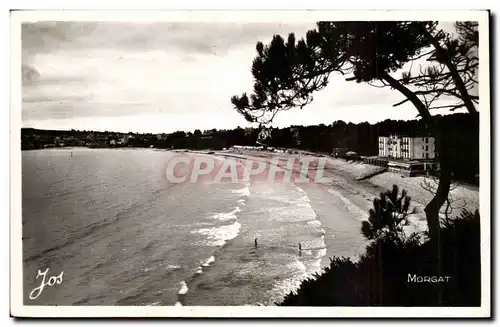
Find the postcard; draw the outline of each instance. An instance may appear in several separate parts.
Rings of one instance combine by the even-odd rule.
[[[11,315],[17,317],[354,317],[491,317],[491,224],[489,11],[81,11],[11,11]]]

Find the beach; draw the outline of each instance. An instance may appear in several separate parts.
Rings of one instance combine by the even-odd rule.
[[[324,174],[331,182],[286,183],[281,181],[210,183],[199,181],[176,184],[169,182],[164,170],[176,152],[156,149],[97,149],[73,148],[23,151],[23,239],[24,295],[26,304],[51,305],[271,305],[282,300],[285,295],[297,289],[302,281],[321,271],[333,256],[355,259],[364,252],[367,243],[360,231],[362,221],[366,219],[373,200],[382,191],[396,184],[407,190],[419,212],[411,217],[410,230],[425,230],[425,217],[422,208],[432,195],[419,187],[422,177],[402,178],[394,173],[384,173],[359,182],[355,179],[375,167],[304,153],[291,154],[260,151],[180,151],[187,159],[212,158],[220,165],[234,158],[239,167],[249,161],[272,162],[277,155],[283,159],[322,158],[325,162]],[[471,211],[478,207],[478,191],[468,187],[458,187],[452,191],[456,202]],[[62,284],[47,288],[35,299],[30,299],[30,292],[41,284],[36,278],[38,270],[48,269],[48,276],[64,275]],[[314,176],[319,167],[312,165],[307,173]]]
[[[336,221],[324,219],[333,212],[327,200],[332,196],[311,185],[310,189],[287,183],[206,183],[199,181],[176,184],[169,182],[164,170],[176,153],[154,149],[98,149],[74,148],[23,151],[23,251],[24,301],[26,305],[138,305],[159,306],[182,305],[271,305],[282,300],[285,295],[297,289],[301,281],[320,271],[332,249],[349,256],[363,247],[364,240],[359,235],[357,217],[339,202]],[[40,285],[37,271],[47,272],[47,278],[63,275],[62,283],[44,289],[40,294],[33,293]],[[215,158],[218,164],[226,161],[224,157],[187,153],[188,158]]]
[[[333,182],[321,190],[333,195],[339,197],[348,208],[359,213],[360,221],[368,218],[368,211],[373,205],[373,199],[379,196],[380,192],[391,189],[393,185],[397,185],[400,190],[407,190],[411,200],[411,208],[415,208],[416,212],[409,217],[410,225],[405,227],[406,233],[427,231],[427,226],[424,209],[427,203],[432,199],[433,195],[430,190],[435,189],[438,181],[436,178],[420,176],[410,177],[405,177],[393,172],[385,172],[363,180],[357,179],[379,168],[373,165],[325,156],[306,151],[297,151],[299,154],[290,154],[285,151],[278,152],[242,150],[228,150],[221,152],[216,152],[215,155],[252,160],[262,160],[268,163],[272,162],[272,158],[278,156],[286,159],[291,156],[299,157],[312,157],[321,158],[326,161],[324,172],[325,177],[333,178]],[[474,212],[479,206],[479,187],[453,183],[450,192],[450,206],[449,217],[453,218],[459,215],[463,209]],[[306,189],[312,194],[311,188],[309,184]],[[444,218],[444,206],[440,217]],[[327,220],[321,223],[328,224]]]

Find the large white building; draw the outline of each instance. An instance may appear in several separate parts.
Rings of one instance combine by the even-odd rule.
[[[393,135],[386,137],[379,137],[379,156],[392,158],[413,160],[416,159],[435,159],[435,141],[434,137],[404,137]]]

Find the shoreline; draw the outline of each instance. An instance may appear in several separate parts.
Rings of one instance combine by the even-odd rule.
[[[271,164],[271,158],[278,156],[283,158],[292,157],[314,157],[326,159],[326,163],[324,171],[325,176],[333,179],[332,183],[325,186],[337,195],[342,197],[360,209],[367,216],[372,204],[373,199],[379,196],[380,192],[390,189],[395,183],[401,189],[408,190],[408,194],[412,199],[412,207],[416,207],[417,213],[409,217],[410,226],[405,227],[408,232],[417,231],[426,231],[427,227],[424,209],[426,204],[431,200],[433,195],[422,187],[422,183],[436,183],[432,179],[420,176],[402,178],[399,174],[387,171],[363,180],[356,180],[372,169],[379,169],[380,167],[360,162],[353,162],[331,157],[321,153],[291,149],[293,153],[285,151],[276,152],[244,149],[240,150],[205,150],[169,149],[134,147],[102,148],[76,147],[58,147],[54,148],[22,150],[23,151],[46,150],[68,150],[72,149],[101,150],[120,149],[135,150],[139,149],[170,152],[186,154],[203,155],[215,157],[219,159],[230,158],[241,160],[250,160],[259,161]],[[451,206],[452,210],[450,216],[454,217],[460,215],[462,209],[473,211],[479,207],[479,187],[467,184],[456,183],[456,187],[449,192],[453,201]],[[360,221],[359,228],[362,226]]]
[[[227,157],[243,160],[252,160],[261,161],[271,164],[270,158],[274,156],[293,157],[313,156],[326,158],[325,177],[333,178],[333,183],[327,185],[325,192],[338,196],[359,210],[361,216],[356,230],[360,235],[361,221],[368,217],[368,213],[373,204],[373,199],[377,198],[382,191],[391,189],[394,184],[401,190],[406,189],[412,200],[411,208],[415,208],[417,212],[408,217],[409,225],[404,227],[408,235],[414,232],[423,232],[427,230],[427,224],[424,209],[426,205],[432,198],[433,194],[422,187],[425,182],[435,186],[436,180],[422,176],[408,177],[402,178],[400,174],[387,171],[363,180],[356,180],[371,169],[378,169],[378,166],[357,162],[349,162],[341,159],[328,157],[322,154],[316,154],[309,152],[300,152],[296,154],[291,154],[284,152],[253,151],[249,150],[227,151],[188,151],[188,153]],[[453,218],[460,215],[462,209],[473,211],[479,208],[479,187],[457,183],[454,189],[449,192],[452,199],[450,217]],[[329,264],[329,259],[334,252],[327,247],[327,253],[322,260],[322,268]],[[322,226],[328,225],[331,220],[325,221],[324,217],[321,221]],[[354,258],[359,255],[353,254]]]
[[[337,225],[339,219],[332,219],[331,212],[337,206],[327,202],[330,200],[340,202],[339,206],[343,208],[348,206],[361,215],[367,216],[373,198],[357,191],[353,191],[349,184],[360,184],[351,176],[344,176],[328,166],[328,160],[325,169],[325,177],[333,178],[333,184],[321,185],[313,183],[296,184],[306,192],[323,230],[325,230],[324,239],[326,249],[326,253],[321,259],[320,267],[321,271],[330,265],[330,260],[333,256],[340,257],[345,256],[356,262],[360,254],[364,253],[368,241],[364,239],[360,231],[362,218],[368,218],[362,216],[355,220],[350,217],[342,218],[342,226],[349,225],[351,226],[346,230]],[[226,152],[215,152],[212,156],[233,158],[241,160],[252,160],[264,162],[271,164],[271,157],[278,155],[282,157],[301,157],[305,156],[316,157],[326,157],[322,155],[319,156],[310,152],[294,154],[284,153],[278,153],[262,151],[245,151],[237,152],[230,151]],[[341,243],[340,239],[347,239],[349,243]],[[377,188],[374,194],[378,194],[378,188]],[[207,156],[207,153],[199,153]]]
[[[424,201],[432,196],[419,188],[420,177],[402,178],[397,174],[388,172],[360,181],[355,178],[375,166],[360,163],[346,162],[345,160],[326,157],[325,177],[331,177],[333,181],[327,184],[317,184],[312,182],[295,184],[306,192],[311,208],[317,213],[315,219],[319,221],[324,232],[324,243],[327,253],[317,257],[319,262],[313,268],[319,267],[319,274],[330,265],[330,259],[334,256],[340,257],[345,256],[357,260],[359,253],[364,253],[368,241],[364,240],[361,234],[361,220],[368,218],[368,209],[371,208],[373,199],[378,196],[379,192],[386,189],[386,185],[398,184],[402,189],[413,188],[409,193],[417,204]],[[182,153],[189,156],[201,155],[213,157],[223,161],[227,158],[236,158],[241,162],[245,160],[258,160],[271,163],[272,158],[277,156],[282,158],[293,157],[297,159],[308,156],[318,157],[310,153],[301,153],[295,154],[260,151],[191,151],[166,149],[164,151]],[[457,193],[463,198],[471,201],[466,205],[473,206],[479,202],[479,193],[465,189],[465,195],[459,187]],[[153,152],[133,151],[129,153],[136,153],[137,160],[142,161],[148,158],[148,153],[154,154]],[[156,157],[161,161],[171,155],[159,149],[149,149],[156,151],[160,151]],[[416,223],[411,225],[425,224],[425,217],[415,215],[414,219]],[[71,147],[54,150],[66,154]],[[83,147],[78,147],[82,153],[88,151]],[[110,158],[117,157],[110,153]],[[455,216],[459,214],[454,212],[451,216]],[[126,148],[130,150],[137,150],[132,148]],[[349,255],[341,255],[349,252]]]
[[[330,260],[333,256],[340,257],[345,256],[356,262],[360,254],[364,253],[368,241],[364,239],[361,233],[361,219],[352,219],[352,217],[343,217],[340,220],[341,227],[338,226],[339,219],[331,219],[332,209],[337,207],[329,202],[330,198],[337,201],[337,206],[344,210],[347,202],[353,207],[357,207],[355,211],[368,215],[368,207],[364,208],[359,207],[361,199],[353,199],[356,195],[342,187],[338,185],[322,185],[314,183],[295,184],[307,194],[312,208],[315,212],[317,216],[317,220],[321,223],[321,228],[325,231],[324,238],[326,253],[320,260],[319,273],[330,265]],[[301,153],[297,154],[281,153],[262,151],[202,151],[190,150],[186,152],[183,150],[174,152],[198,155],[211,156],[220,159],[230,158],[243,161],[246,160],[251,160],[263,162],[271,164],[271,158],[275,156],[290,157],[317,156],[311,153]],[[330,172],[327,177],[333,177],[338,183],[340,176],[335,176]],[[353,184],[359,181],[352,179]],[[371,198],[369,203],[371,207]]]
[[[178,149],[167,149],[144,147],[91,148],[83,146],[60,147],[37,149],[26,149],[21,151],[86,149],[91,150],[102,149],[109,150],[126,149],[135,150],[139,149],[180,153],[206,155],[216,157],[220,159],[227,158],[233,158],[241,160],[250,160],[260,161],[271,164],[270,158],[274,156],[287,157],[301,157],[308,156],[326,159],[325,173],[327,177],[334,177],[334,183],[328,187],[333,188],[366,212],[371,208],[373,199],[378,196],[381,191],[390,190],[395,183],[401,189],[406,189],[412,200],[413,207],[418,211],[409,219],[419,232],[427,230],[424,210],[425,206],[432,198],[431,192],[424,190],[422,184],[429,183],[435,187],[436,181],[431,178],[420,176],[402,178],[399,174],[387,171],[362,180],[356,180],[372,169],[379,169],[380,167],[360,162],[353,162],[331,157],[321,153],[292,149],[293,154],[286,151],[274,152],[258,150],[200,150]],[[452,199],[452,211],[450,215],[454,217],[460,214],[462,209],[473,211],[479,207],[479,187],[455,181],[454,188],[449,192]]]

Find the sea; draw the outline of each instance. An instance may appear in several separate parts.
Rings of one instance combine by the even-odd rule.
[[[273,305],[299,286],[301,281],[321,271],[331,254],[353,256],[360,252],[366,243],[360,235],[360,208],[356,207],[337,191],[286,183],[171,183],[166,176],[166,163],[175,153],[156,149],[100,149],[73,148],[22,151],[22,195],[23,293],[25,305],[117,305],[164,306]],[[43,280],[41,273],[45,273],[46,285],[41,292],[34,292]],[[62,283],[55,283],[49,277],[62,275]]]

